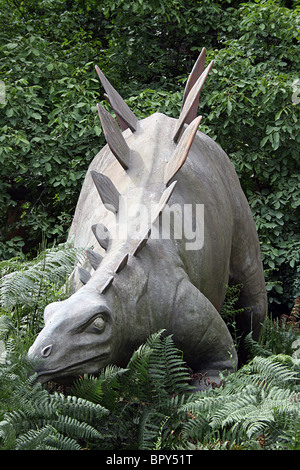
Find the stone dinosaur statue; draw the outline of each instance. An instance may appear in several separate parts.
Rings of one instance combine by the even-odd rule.
[[[90,266],[78,267],[78,276],[73,279],[74,292],[68,299],[48,305],[44,313],[45,325],[30,349],[29,356],[40,358],[41,362],[37,369],[38,379],[42,382],[53,380],[59,381],[85,373],[95,374],[110,363],[125,367],[133,351],[154,332],[165,329],[173,338],[192,370],[216,377],[220,371],[231,370],[238,362],[231,335],[219,313],[223,303],[227,284],[243,284],[239,305],[245,309],[238,319],[239,326],[245,334],[252,329],[256,338],[266,313],[266,292],[258,238],[251,212],[234,169],[227,155],[212,139],[197,130],[202,117],[196,117],[200,92],[213,63],[204,68],[206,52],[204,47],[187,81],[180,117],[176,119],[157,113],[139,121],[97,66],[95,67],[117,120],[105,109],[98,105],[99,114],[107,143],[90,164],[79,198],[69,236],[75,236],[75,246],[85,247]],[[170,236],[162,236],[169,230]]]

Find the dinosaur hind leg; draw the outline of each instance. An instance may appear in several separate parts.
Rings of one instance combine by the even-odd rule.
[[[241,338],[239,350],[239,356],[242,363],[245,361],[247,354],[244,347],[243,339],[251,330],[253,334],[253,339],[258,340],[262,324],[266,318],[267,310],[267,295],[266,291],[263,267],[261,257],[260,248],[256,231],[254,231],[254,222],[250,223],[246,226],[247,232],[240,237],[239,243],[235,244],[232,250],[229,285],[234,285],[238,284],[242,286],[236,308],[243,309],[242,313],[238,314],[236,320],[238,331]]]

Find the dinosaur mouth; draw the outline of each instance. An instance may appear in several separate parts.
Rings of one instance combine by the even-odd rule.
[[[95,374],[100,372],[99,363],[105,361],[109,356],[109,354],[103,354],[75,363],[62,368],[40,370],[37,368],[35,372],[37,375],[37,381],[43,383],[51,380],[57,382],[61,382],[70,381],[75,379],[79,376],[83,374]],[[106,364],[106,361],[103,366],[103,368]]]

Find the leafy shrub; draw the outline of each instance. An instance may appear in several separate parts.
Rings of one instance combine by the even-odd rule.
[[[96,112],[96,93],[99,89],[98,81],[93,77],[92,63],[76,66],[65,57],[66,53],[49,49],[49,42],[33,32],[25,35],[15,37],[12,42],[4,44],[1,51],[6,58],[0,71],[5,78],[6,102],[0,114],[1,129],[0,140],[0,159],[2,178],[0,183],[1,195],[1,219],[9,222],[5,223],[2,232],[3,239],[12,238],[14,234],[21,236],[26,240],[25,252],[34,254],[35,246],[41,239],[42,233],[49,240],[65,241],[75,204],[89,163],[101,146],[99,139],[100,128]],[[10,250],[1,249],[3,259],[11,256]]]

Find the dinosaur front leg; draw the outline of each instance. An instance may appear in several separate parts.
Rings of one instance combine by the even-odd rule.
[[[222,371],[232,371],[237,365],[237,356],[234,344],[232,338],[226,325],[218,312],[212,304],[195,286],[186,279],[181,282],[177,290],[176,305],[176,314],[173,321],[172,329],[174,333],[174,340],[178,347],[184,351],[184,358],[194,372],[200,372],[212,378],[217,378]]]

